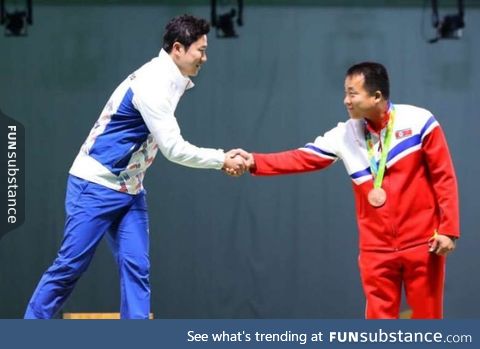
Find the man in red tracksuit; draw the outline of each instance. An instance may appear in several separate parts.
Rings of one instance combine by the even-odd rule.
[[[346,74],[344,103],[351,118],[299,149],[269,154],[253,153],[249,160],[250,171],[254,175],[275,175],[305,172],[324,169],[339,159],[343,160],[347,171],[352,180],[360,239],[359,267],[366,300],[366,319],[398,318],[402,284],[405,288],[407,301],[412,309],[412,318],[442,318],[445,265],[445,256],[455,248],[455,241],[459,236],[459,215],[456,177],[444,134],[438,122],[428,110],[408,105],[393,104],[389,98],[389,80],[385,67],[378,63],[364,62],[351,67]]]

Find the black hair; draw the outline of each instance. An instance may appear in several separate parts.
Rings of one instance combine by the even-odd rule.
[[[163,43],[162,47],[167,53],[171,52],[174,43],[178,42],[184,46],[187,51],[192,43],[196,41],[202,36],[207,34],[210,30],[210,26],[207,21],[187,14],[183,15],[172,18],[166,26],[163,38]]]
[[[361,73],[365,78],[364,85],[365,89],[372,95],[377,91],[380,91],[385,99],[389,99],[390,90],[389,89],[389,79],[388,74],[386,68],[382,64],[374,62],[361,62],[363,63],[356,64],[350,67],[347,72],[346,76],[360,75]]]

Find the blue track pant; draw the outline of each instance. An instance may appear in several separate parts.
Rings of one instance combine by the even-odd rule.
[[[102,186],[70,175],[68,181],[66,199],[66,218],[64,236],[57,258],[43,275],[27,307],[25,318],[52,318],[67,299],[81,275],[88,267],[98,244],[107,232],[109,243],[117,263],[120,277],[121,318],[148,318],[150,307],[148,217],[145,192],[135,195],[131,195],[115,191]]]

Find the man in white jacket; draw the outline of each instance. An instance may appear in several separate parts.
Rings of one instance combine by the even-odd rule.
[[[71,168],[67,186],[66,205],[66,218],[64,238],[56,259],[41,279],[27,307],[25,318],[52,318],[65,302],[81,275],[87,268],[101,239],[108,231],[110,244],[119,268],[121,288],[121,318],[148,318],[150,310],[148,213],[145,193],[142,182],[146,170],[153,161],[158,149],[169,160],[185,166],[209,169],[224,169],[239,175],[246,170],[244,158],[248,155],[239,148],[226,153],[220,149],[198,148],[183,139],[174,113],[180,98],[193,84],[189,77],[195,76],[206,61],[207,37],[210,28],[207,21],[187,15],[172,18],[165,28],[164,43],[159,55],[133,73],[122,82],[113,93],[82,147]]]

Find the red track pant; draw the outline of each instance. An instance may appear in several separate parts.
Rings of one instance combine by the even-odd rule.
[[[377,252],[361,251],[359,257],[359,265],[363,287],[366,298],[366,305],[365,318],[370,319],[394,319],[399,317],[402,284],[404,285],[407,302],[412,310],[412,318],[421,319],[440,319],[443,315],[443,297],[445,266],[445,258],[429,252],[427,243],[408,249],[392,252]]]

